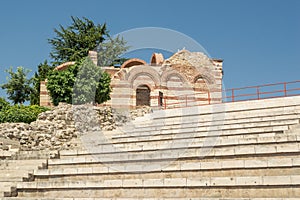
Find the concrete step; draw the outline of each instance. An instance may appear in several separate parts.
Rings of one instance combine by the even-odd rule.
[[[112,193],[102,193],[102,197],[115,197],[115,195],[120,193],[120,190],[124,190],[126,189],[131,192],[121,196],[130,197],[146,197],[144,192],[142,193],[133,193],[135,190],[140,191],[152,191],[155,187],[156,195],[151,192],[152,197],[165,197],[164,194],[159,192],[161,190],[167,190],[168,192],[167,197],[177,196],[178,192],[171,194],[172,189],[176,189],[182,192],[180,196],[184,197],[189,194],[189,197],[194,197],[192,193],[184,193],[190,189],[196,189],[198,196],[202,195],[198,192],[204,189],[209,190],[231,188],[229,196],[236,197],[233,192],[242,188],[248,189],[247,196],[254,197],[263,195],[268,189],[272,191],[273,188],[277,188],[280,192],[280,194],[276,191],[276,197],[283,197],[287,196],[286,193],[281,193],[282,189],[291,192],[289,196],[295,193],[296,197],[300,197],[300,192],[296,192],[300,183],[300,175],[294,176],[252,176],[230,177],[201,177],[179,178],[149,179],[104,180],[92,181],[87,181],[57,182],[25,182],[17,184],[17,191],[20,196],[26,196],[27,191],[31,198],[35,193],[42,197],[41,192],[50,197],[61,195],[56,197],[83,197],[89,194],[89,197],[99,197],[99,192],[109,191]],[[258,190],[254,193],[250,192],[253,187],[258,188],[265,188],[263,192]],[[218,197],[211,190],[209,194],[205,193],[202,194]],[[224,192],[218,193],[220,197],[224,196]]]
[[[285,131],[290,128],[286,125],[280,125],[278,126],[256,127],[250,128],[230,130],[216,131],[198,131],[195,129],[194,131],[190,130],[176,130],[172,132],[168,133],[152,132],[152,135],[133,136],[124,134],[124,132],[122,137],[118,136],[118,138],[110,138],[110,137],[98,132],[90,132],[80,137],[81,141],[85,144],[98,145],[98,146],[103,145],[108,145],[126,143],[135,143],[151,141],[168,140],[184,139],[193,138],[199,138],[222,137],[239,136],[242,138],[253,138],[254,135],[263,134],[277,133]]]
[[[261,145],[255,145],[227,146],[219,148],[200,148],[173,149],[163,150],[155,150],[140,152],[142,151],[134,152],[128,152],[100,153],[92,153],[91,151],[89,155],[75,155],[71,157],[60,159],[50,159],[48,162],[48,166],[55,165],[66,165],[78,163],[86,163],[101,162],[105,163],[120,162],[142,162],[158,160],[174,160],[179,159],[206,158],[215,158],[242,157],[258,156],[267,155],[271,155],[275,156],[279,154],[299,154],[300,150],[299,143],[297,142],[292,142],[290,143],[269,144]]]
[[[225,116],[216,116],[218,117],[210,116],[204,116],[200,115],[192,117],[180,118],[181,117],[175,118],[168,118],[166,115],[166,118],[157,120],[141,122],[137,123],[134,121],[128,126],[122,126],[126,131],[129,126],[128,130],[135,128],[146,131],[151,128],[159,126],[166,129],[170,127],[179,126],[185,126],[189,124],[198,124],[203,126],[218,125],[218,124],[223,125],[241,124],[262,122],[273,121],[293,119],[300,119],[300,113],[294,114],[295,113],[290,113],[286,111],[283,113],[282,111],[275,113],[273,112],[268,114],[264,113],[264,115],[257,113],[253,117],[248,117],[244,115],[238,117],[230,118],[225,113]],[[300,105],[299,108],[300,110]]]
[[[290,186],[295,186],[300,185],[300,175],[295,175],[291,176],[252,176],[230,177],[204,177],[174,178],[152,179],[135,179],[117,180],[119,179],[107,180],[109,179],[94,181],[85,181],[85,180],[69,182],[25,182],[17,183],[17,189],[23,190],[38,189],[64,189],[62,188],[71,189],[98,188],[110,188],[143,187],[145,188],[150,187],[223,187],[227,186],[231,187],[252,186],[281,186],[285,185]]]
[[[272,99],[256,100],[249,102],[250,101],[238,102],[234,102],[222,104],[209,105],[207,106],[190,107],[178,109],[172,109],[168,110],[158,111],[152,114],[155,118],[153,119],[158,119],[163,118],[166,116],[171,117],[175,117],[182,116],[180,117],[200,115],[198,114],[200,113],[204,115],[207,114],[215,113],[213,114],[222,113],[237,113],[238,116],[242,113],[252,112],[250,111],[256,112],[258,109],[262,113],[268,110],[280,110],[281,108],[282,113],[290,108],[294,111],[299,113],[299,109],[294,109],[291,107],[300,105],[300,100],[299,96],[295,97],[289,97]]]
[[[116,168],[111,167],[112,170],[108,173],[92,173],[88,174],[83,172],[88,171],[88,168],[82,169],[78,168],[81,173],[77,174],[71,174],[59,175],[55,174],[46,176],[35,176],[35,182],[50,182],[48,183],[57,182],[71,182],[83,180],[93,181],[104,180],[121,180],[144,179],[154,179],[177,178],[202,177],[224,177],[257,176],[291,176],[300,175],[299,171],[299,167],[295,168],[282,168],[260,169],[233,169],[215,170],[191,171],[193,170],[181,171],[177,170],[177,171],[149,171],[145,173],[143,172],[121,172]]]
[[[55,198],[43,197],[45,198],[37,197],[39,198],[31,197],[2,197],[4,198],[0,198],[0,200],[125,200],[136,199],[136,198],[124,198],[120,197],[108,198],[103,197],[99,198],[95,197],[96,198],[66,198],[58,198],[60,197]],[[172,200],[299,200],[298,198],[271,198],[273,199],[267,198],[223,198],[215,198],[217,197],[203,198],[180,198],[172,197]],[[140,200],[144,200],[142,199],[149,200],[171,200],[170,198],[150,198],[146,197],[144,198],[140,197],[142,198],[138,198]]]
[[[115,148],[118,148],[123,151],[132,151],[147,150],[156,149],[177,148],[206,146],[205,142],[207,142],[209,138],[199,137],[195,136],[194,138],[177,138],[165,140],[140,141],[137,143],[119,143],[113,144]],[[288,135],[284,134],[271,133],[267,133],[263,134],[258,134],[251,137],[244,138],[239,135],[229,137],[225,137],[225,138],[221,136],[216,138],[217,139],[213,142],[214,146],[230,146],[239,144],[240,145],[257,144],[277,143],[281,142],[300,141],[300,135],[294,135],[290,134]],[[99,148],[102,148],[103,152],[109,152],[109,148],[108,148],[100,144]],[[274,136],[269,137],[271,136],[269,135],[274,134]],[[61,155],[64,156],[63,152]],[[94,143],[90,145],[95,145]]]
[[[37,151],[20,151],[16,154],[14,156],[12,159],[17,160],[33,160],[42,159],[53,158],[58,157],[58,151],[56,150],[41,150]]]
[[[232,143],[231,141],[246,140],[251,141],[249,140],[261,141],[263,140],[276,141],[280,139],[280,137],[287,137],[289,141],[292,137],[298,137],[298,134],[293,132],[284,133],[284,131],[268,132],[270,131],[260,132],[256,132],[240,134],[232,135],[203,135],[195,133],[194,135],[188,134],[183,136],[170,138],[162,139],[141,140],[137,142],[130,142],[132,141],[124,142],[115,142],[111,139],[104,137],[106,136],[98,133],[88,133],[77,140],[81,143],[81,147],[73,150],[60,151],[60,157],[68,156],[68,154],[74,154],[74,152],[86,151],[92,147],[100,150],[103,152],[108,152],[112,150],[110,149],[118,148],[123,151],[133,151],[153,149],[158,149],[160,143],[163,147],[165,145],[172,144],[173,147],[177,143],[183,143],[186,141],[191,141],[191,140],[195,142],[199,141],[212,140],[214,137],[216,142],[221,143],[221,142],[226,144],[227,142]]]
[[[156,140],[146,141],[135,143],[120,143],[108,145],[99,145],[91,143],[87,143],[84,145],[88,148],[85,150],[68,150],[60,152],[60,158],[67,158],[96,153],[99,155],[102,154],[114,154],[121,153],[119,154],[136,153],[147,153],[153,151],[169,151],[173,150],[178,151],[184,151],[188,149],[214,148],[215,149],[219,148],[233,147],[237,147],[249,145],[257,146],[261,145],[278,144],[295,143],[296,147],[298,142],[300,142],[300,135],[292,135],[278,134],[278,136],[261,137],[245,138],[228,138],[216,137],[206,138],[202,137],[186,138],[178,138],[167,140]]]
[[[141,188],[135,189],[137,188],[110,188],[112,189],[106,188],[95,189],[93,188],[84,190],[71,190],[73,191],[65,190],[47,191],[43,193],[39,193],[34,191],[25,193],[19,191],[18,193],[20,197],[38,197],[55,198],[72,197],[78,200],[87,196],[92,199],[98,197],[109,198],[113,200],[116,198],[121,197],[128,199],[157,199],[175,199],[179,197],[183,197],[187,200],[194,199],[200,199],[203,197],[209,199],[219,199],[223,200],[226,199],[247,198],[247,200],[254,198],[269,198],[268,200],[276,199],[280,198],[284,199],[288,199],[293,196],[295,199],[299,199],[299,188],[295,187],[289,187],[285,188],[279,187],[273,187],[269,186],[263,187],[261,186],[256,188],[230,188],[226,187],[222,188],[217,188],[217,187],[210,189],[193,187],[195,188],[151,188],[147,189]]]
[[[0,171],[9,169],[14,170],[25,170],[36,169],[39,167],[41,167],[47,163],[47,160],[45,159],[40,159],[38,160],[2,160],[0,163]]]
[[[198,159],[190,160],[186,159],[182,160],[175,160],[167,162],[163,160],[161,161],[144,162],[126,163],[111,163],[103,164],[105,163],[92,164],[87,168],[88,165],[84,166],[75,164],[59,168],[53,168],[37,170],[34,171],[34,176],[37,177],[65,176],[78,175],[86,175],[116,173],[141,173],[154,172],[158,173],[167,172],[175,172],[192,171],[203,172],[208,171],[217,173],[221,170],[227,170],[238,171],[244,170],[249,172],[254,170],[254,172],[259,169],[265,169],[266,172],[271,169],[278,169],[286,168],[291,170],[294,174],[299,172],[300,164],[300,158],[296,156],[279,156],[275,157],[262,157],[250,158],[228,159],[217,160],[213,159]]]
[[[262,122],[253,123],[237,124],[232,125],[204,126],[198,126],[198,124],[190,124],[189,126],[185,127],[184,126],[172,127],[169,129],[161,129],[161,127],[157,126],[158,127],[153,127],[152,130],[146,131],[141,131],[138,129],[132,130],[127,132],[122,130],[123,129],[118,130],[123,134],[115,135],[112,138],[117,140],[118,139],[136,137],[143,137],[157,135],[165,135],[174,134],[196,132],[220,132],[224,133],[233,132],[241,132],[241,131],[254,129],[261,128],[263,131],[263,128],[269,128],[281,126],[288,126],[292,125],[299,124],[299,119],[291,119],[291,120]]]

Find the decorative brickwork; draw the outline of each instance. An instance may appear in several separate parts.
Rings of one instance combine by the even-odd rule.
[[[153,107],[158,107],[162,106],[166,107],[177,104],[184,99],[188,99],[193,101],[203,102],[203,104],[221,102],[222,96],[222,60],[212,60],[202,53],[198,52],[190,52],[186,50],[181,50],[169,58],[164,60],[163,55],[159,53],[154,53],[151,58],[151,64],[147,64],[144,60],[134,58],[127,61],[120,68],[108,67],[103,67],[103,70],[110,74],[112,79],[111,84],[112,89],[111,100],[105,103],[105,105],[117,108],[135,108],[136,106],[149,105]],[[41,85],[41,105],[47,106],[51,105],[45,85],[44,81]],[[69,62],[56,67],[57,70],[62,70],[75,63]],[[90,51],[89,55],[95,63],[97,59],[96,54]],[[141,88],[147,88],[150,90],[141,90]],[[147,95],[144,97],[140,95]]]

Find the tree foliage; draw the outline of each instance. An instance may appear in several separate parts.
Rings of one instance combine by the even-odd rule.
[[[98,65],[101,66],[111,66],[120,65],[128,59],[125,58],[119,57],[129,49],[129,46],[125,46],[127,42],[122,38],[118,36],[115,38],[113,38],[109,37],[107,41],[105,41],[102,43],[97,47],[98,57]]]
[[[39,71],[35,72],[33,79],[33,90],[30,96],[30,104],[33,105],[39,105],[40,101],[40,85],[41,81],[45,81],[45,80],[50,72],[54,69],[54,67],[49,65],[46,59],[44,62],[39,64],[38,66],[38,70]]]
[[[18,67],[16,72],[13,72],[12,66],[9,70],[5,70],[8,74],[9,72],[10,77],[7,77],[7,83],[2,85],[1,84],[2,89],[5,89],[8,96],[8,99],[12,100],[14,104],[22,104],[26,101],[30,100],[30,95],[32,91],[33,90],[31,86],[32,82],[32,79],[27,79],[27,74],[31,71],[22,67]]]
[[[5,100],[5,99],[0,97],[0,112],[4,110],[10,106],[10,103]]]
[[[110,84],[110,77],[107,73],[103,73],[100,67],[94,65],[90,58],[84,58],[79,61],[74,65],[62,71],[54,70],[50,73],[48,77],[47,88],[51,97],[53,105],[58,105],[59,102],[73,103],[75,104],[96,103],[102,103],[110,99],[109,95],[111,91]]]
[[[54,64],[60,64],[69,61],[77,61],[87,56],[89,50],[94,50],[98,45],[104,41],[106,35],[108,35],[108,31],[106,29],[106,24],[102,25],[99,24],[95,25],[94,22],[86,18],[81,19],[77,17],[71,16],[72,24],[66,28],[61,25],[60,24],[59,29],[54,29],[55,34],[56,32],[56,37],[47,41],[52,45],[52,50],[50,55],[54,60]]]
[[[111,91],[110,86],[110,77],[107,73],[103,73],[100,67],[96,66],[92,61],[90,58],[85,58],[87,59],[84,59],[79,67],[78,72],[73,90],[73,102],[74,104],[97,103],[101,103],[110,99],[109,95]]]
[[[73,65],[62,71],[54,70],[50,72],[48,76],[47,89],[51,97],[52,101],[53,104],[56,105],[60,102],[72,103],[72,99],[73,87],[77,73],[78,66],[77,65]]]

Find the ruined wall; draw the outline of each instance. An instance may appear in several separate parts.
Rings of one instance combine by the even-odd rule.
[[[163,94],[163,103],[169,107],[188,106],[221,102],[222,100],[222,60],[212,60],[202,53],[198,52],[190,52],[186,50],[182,50],[162,62],[160,54],[159,57],[160,61],[158,63],[154,53],[151,59],[151,65],[133,66],[129,68],[122,69],[114,75],[111,85],[113,89],[111,96],[112,100],[111,100],[105,104],[113,107],[124,108],[132,108],[136,107],[137,89],[140,86],[147,86],[150,90],[150,105],[153,107],[159,107],[159,93]]]
[[[155,107],[160,107],[159,98],[160,92],[163,96],[163,103],[169,107],[188,106],[221,102],[222,100],[222,60],[211,59],[200,52],[190,52],[186,50],[181,50],[169,58],[164,61],[162,54],[154,53],[151,58],[151,64],[149,65],[144,61],[135,58],[127,61],[119,68],[107,67],[103,67],[104,71],[110,74],[112,79],[111,84],[112,92],[110,101],[104,103],[105,106],[111,106],[115,108],[134,109],[137,105],[137,88],[144,85],[150,89],[150,106]],[[46,106],[51,105],[49,96],[45,86],[46,82],[41,82],[41,105]],[[95,63],[97,62],[95,54],[89,53]],[[67,65],[63,64],[61,68],[64,69]],[[60,69],[58,65],[57,69]]]

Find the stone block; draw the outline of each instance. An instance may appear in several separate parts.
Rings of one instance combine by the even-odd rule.
[[[265,185],[275,185],[273,186],[282,185],[290,185],[291,183],[291,177],[289,176],[263,176],[262,178],[264,186]]]
[[[186,178],[176,178],[168,179],[170,178],[165,178],[164,181],[164,186],[168,187],[172,186],[170,187],[175,187],[186,186],[186,180],[187,182]]]
[[[194,178],[190,177],[192,178],[187,178],[187,187],[193,187],[206,186],[210,186],[210,178],[208,177]]]
[[[268,167],[291,167],[293,166],[293,162],[292,158],[271,158],[269,159],[268,160]]]
[[[268,161],[266,160],[260,159],[262,158],[258,158],[254,160],[245,160],[245,168],[256,168],[267,167],[268,165]]]
[[[222,167],[222,169],[239,168],[244,168],[245,166],[245,161],[243,160],[223,160],[225,161],[221,161]]]
[[[160,187],[164,186],[164,179],[145,179],[143,182],[143,186],[146,187]]]
[[[255,177],[253,177],[250,176],[246,177],[236,177],[236,185],[239,186],[246,186],[257,185],[261,185],[262,183],[262,177],[253,176]]]
[[[209,186],[234,186],[236,181],[235,179],[237,178],[234,177],[211,177],[210,182],[211,185]]]
[[[126,179],[124,180],[123,181],[123,187],[142,187],[143,185],[143,180],[141,179]]]
[[[181,170],[200,170],[200,161],[198,162],[190,162],[182,163],[180,167]]]

